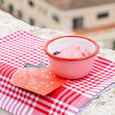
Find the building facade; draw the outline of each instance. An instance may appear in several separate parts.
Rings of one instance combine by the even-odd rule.
[[[110,48],[114,48],[115,40],[114,33],[112,33],[112,37],[111,37],[111,33],[115,28],[115,4],[114,0],[101,0],[104,1],[99,4],[99,1],[97,0],[97,1],[94,6],[93,3],[89,3],[91,2],[91,0],[87,0],[87,2],[88,4],[80,2],[84,0],[78,0],[78,4],[74,5],[74,8],[70,8],[69,5],[73,4],[74,4],[75,0],[62,0],[60,4],[59,0],[49,0],[0,0],[0,8],[7,12],[8,12],[13,15],[13,16],[26,22],[32,25],[33,25],[45,28],[51,28],[56,29],[67,32],[68,33],[79,35],[87,36],[91,38],[91,37],[95,35],[96,36],[91,39],[94,39],[96,41],[101,41],[105,43],[106,44],[102,46],[105,47]],[[105,30],[111,38],[109,38],[104,37],[105,33]],[[70,2],[73,1],[73,3]],[[101,27],[102,29],[102,30],[100,29]],[[100,36],[100,37],[97,36],[101,35]],[[95,31],[90,31],[93,30]],[[109,44],[108,42],[109,40]]]

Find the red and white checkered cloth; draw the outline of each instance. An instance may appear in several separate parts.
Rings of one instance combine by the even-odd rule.
[[[62,115],[66,114],[69,115],[73,115],[77,113],[83,105],[87,103],[90,99],[109,85],[115,82],[115,63],[104,58],[98,56],[95,60],[95,62],[91,71],[85,78],[77,80],[72,80],[68,82],[50,94],[46,96],[41,96],[32,92],[13,86],[11,82],[11,77],[14,72],[18,69],[24,66],[24,63],[27,62],[33,64],[38,65],[41,60],[45,60],[45,61],[48,66],[48,56],[46,55],[45,54],[43,50],[44,46],[48,40],[34,36],[24,31],[19,31],[2,38],[0,38],[0,107],[7,111],[8,111],[16,115],[47,115],[45,114],[52,115]]]

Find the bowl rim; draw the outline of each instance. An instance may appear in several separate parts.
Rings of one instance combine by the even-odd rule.
[[[45,52],[48,56],[58,60],[71,61],[84,60],[90,58],[94,56],[99,52],[100,48],[98,44],[94,41],[93,40],[86,37],[78,36],[69,35],[67,36],[63,36],[57,37],[53,39],[48,41],[45,46],[44,49]],[[69,58],[59,57],[52,54],[48,51],[48,45],[54,41],[58,39],[68,38],[72,38],[70,37],[76,38],[80,38],[85,39],[91,42],[95,45],[96,49],[93,53],[90,54],[90,55],[79,58]]]

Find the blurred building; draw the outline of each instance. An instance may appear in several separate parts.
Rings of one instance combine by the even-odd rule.
[[[72,34],[86,36],[91,38],[98,42],[99,42],[102,47],[111,48],[115,49],[115,0],[89,0],[41,0],[0,0],[0,8],[5,11],[8,12],[17,18],[22,20],[32,25],[35,25],[41,27],[48,28],[52,28],[64,31]]]

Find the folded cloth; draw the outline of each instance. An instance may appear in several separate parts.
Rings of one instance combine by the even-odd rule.
[[[96,57],[95,62],[89,74],[83,78],[78,80],[72,80],[63,85],[53,92],[46,96],[42,96],[32,92],[14,86],[11,82],[11,78],[14,72],[18,69],[22,67],[23,67],[25,62],[30,63],[36,65],[38,65],[41,60],[45,60],[47,66],[48,64],[49,66],[48,57],[43,51],[44,47],[48,40],[34,36],[24,31],[19,31],[2,38],[0,38],[0,107],[5,110],[11,112],[12,114],[19,115],[43,115],[47,114],[52,115],[60,114],[58,115],[64,114],[73,115],[79,112],[81,108],[85,105],[97,94],[108,86],[115,82],[115,63],[99,56]]]

